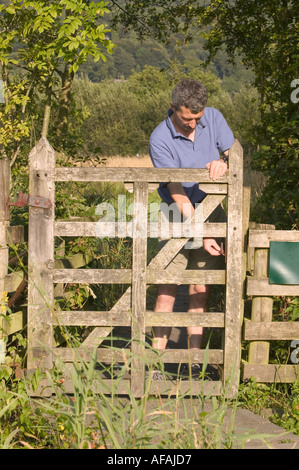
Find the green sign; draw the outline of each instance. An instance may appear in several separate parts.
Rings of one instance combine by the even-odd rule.
[[[299,242],[275,242],[271,241],[270,244],[269,281],[274,284],[299,284]]]

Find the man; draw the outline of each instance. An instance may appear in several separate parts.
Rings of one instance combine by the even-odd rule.
[[[167,117],[153,132],[150,138],[149,151],[154,166],[164,168],[206,168],[212,180],[216,180],[226,173],[228,166],[228,151],[235,139],[233,134],[221,113],[215,108],[207,107],[208,95],[207,91],[203,84],[197,80],[185,79],[178,83],[172,93],[171,108],[168,112]],[[195,249],[183,249],[174,259],[167,268],[176,270],[186,269],[187,265],[191,269],[220,269],[219,259],[223,264],[223,258],[219,244],[216,239],[203,239],[203,248]],[[195,204],[200,203],[206,195],[195,183],[172,183],[160,184],[158,192],[163,201],[169,204],[175,202],[178,209],[183,218],[187,218],[193,213]],[[189,285],[189,306],[188,311],[201,313],[208,310],[209,285]],[[155,312],[172,312],[177,292],[177,285],[159,285],[155,308]],[[168,327],[154,327],[153,347],[160,349],[165,349],[172,329]],[[200,327],[188,327],[187,331],[188,337],[188,348],[193,349],[200,349],[204,330]],[[211,215],[208,220],[222,222],[226,220],[223,209],[219,206]],[[225,155],[220,159],[220,151]],[[198,364],[192,367],[197,368]],[[153,378],[162,378],[158,376]]]

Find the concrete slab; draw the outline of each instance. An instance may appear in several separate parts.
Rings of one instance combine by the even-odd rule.
[[[234,425],[234,431],[238,434],[249,431],[252,437],[247,440],[244,446],[244,449],[299,449],[299,436],[288,432],[284,429],[272,423],[268,420],[245,409],[238,409],[235,416]],[[254,435],[258,435],[262,436],[262,440],[255,437]]]
[[[229,448],[234,449],[283,449],[294,450],[299,449],[299,436],[292,433],[288,432],[283,428],[272,423],[267,419],[255,414],[248,410],[240,408],[236,409],[223,407],[220,413],[217,409],[213,414],[213,406],[211,401],[205,400],[204,403],[199,399],[195,397],[177,401],[175,407],[178,414],[178,418],[188,426],[186,418],[192,418],[190,422],[197,422],[200,413],[204,410],[207,414],[204,423],[211,423],[211,431],[216,430],[216,426],[221,426],[221,430],[227,442],[232,442],[231,447],[224,446],[225,449]],[[147,413],[162,411],[166,414],[169,406],[169,400],[160,398],[147,401]],[[215,420],[224,415],[222,424]],[[174,409],[170,407],[169,410]]]

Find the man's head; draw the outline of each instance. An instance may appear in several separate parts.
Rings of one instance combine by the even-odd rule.
[[[184,79],[177,84],[173,90],[172,95],[172,105],[175,110],[179,111],[182,106],[189,109],[193,114],[198,114],[204,109],[207,104],[208,98],[208,93],[204,85],[200,81],[189,79]]]
[[[207,103],[208,97],[207,91],[203,84],[197,80],[185,79],[178,83],[173,90],[171,106],[173,113],[172,120],[177,130],[187,135],[191,134],[194,130],[196,125],[204,113],[204,109]]]

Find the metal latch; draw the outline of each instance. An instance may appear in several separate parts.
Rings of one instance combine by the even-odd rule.
[[[27,205],[34,207],[38,207],[41,208],[46,209],[50,208],[52,205],[51,199],[37,196],[32,196],[28,194],[26,194],[21,191],[18,194],[18,196],[17,201],[13,202],[8,202],[8,206],[23,207]]]

